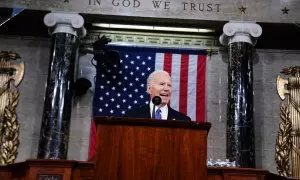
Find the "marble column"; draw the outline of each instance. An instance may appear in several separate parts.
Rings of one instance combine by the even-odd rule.
[[[223,33],[220,38],[221,44],[228,45],[228,94],[227,117],[227,149],[226,156],[231,161],[235,161],[238,167],[243,167],[254,168],[255,166],[254,126],[253,117],[253,78],[252,55],[252,51],[257,39],[262,34],[262,29],[258,24],[251,22],[229,22],[224,25],[223,29]]]
[[[65,13],[48,13],[44,18],[45,25],[49,27],[49,32],[52,36],[52,43],[46,90],[44,102],[44,106],[40,136],[37,158],[56,159],[67,159],[69,132],[71,114],[73,90],[76,62],[79,45],[80,37],[85,36],[86,32],[85,28],[83,27],[84,23],[84,19],[79,14]]]

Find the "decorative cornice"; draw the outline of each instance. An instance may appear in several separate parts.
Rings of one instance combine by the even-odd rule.
[[[223,27],[223,33],[220,37],[219,39],[222,45],[226,45],[230,44],[234,42],[245,42],[255,45],[256,43],[257,38],[262,34],[262,30],[261,26],[253,22],[236,22],[232,21],[228,23],[226,23]]]
[[[212,36],[194,35],[186,35],[178,33],[171,33],[143,32],[133,31],[135,30],[129,31],[123,31],[101,30],[90,30],[85,38],[82,39],[82,43],[90,44],[95,42],[99,37],[104,35],[112,40],[110,44],[122,44],[148,46],[152,46],[173,47],[178,48],[182,47],[200,49],[218,49],[218,43],[217,37]]]
[[[44,21],[45,25],[49,27],[49,30],[51,34],[60,33],[67,33],[72,34],[79,37],[84,37],[86,34],[86,30],[84,27],[84,20],[81,15],[74,13],[49,13],[44,17]]]

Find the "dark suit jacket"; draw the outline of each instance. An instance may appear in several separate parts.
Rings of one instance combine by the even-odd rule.
[[[144,105],[139,108],[128,111],[125,113],[125,117],[142,118],[151,118],[150,109],[150,105]],[[170,120],[191,120],[191,118],[175,110],[168,106],[168,115],[167,119]]]

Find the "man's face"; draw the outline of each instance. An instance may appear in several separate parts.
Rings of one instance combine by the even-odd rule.
[[[169,103],[171,97],[172,89],[171,78],[168,74],[161,72],[159,72],[155,74],[152,80],[152,81],[149,82],[149,85],[147,91],[152,99],[154,96],[158,96],[161,97],[162,101],[161,105],[164,105]]]

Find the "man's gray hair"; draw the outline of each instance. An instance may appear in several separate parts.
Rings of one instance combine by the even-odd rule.
[[[147,88],[148,90],[151,81],[153,81],[154,76],[158,73],[163,73],[169,76],[171,75],[166,71],[161,70],[157,70],[155,71],[154,71],[148,76],[147,81]]]

